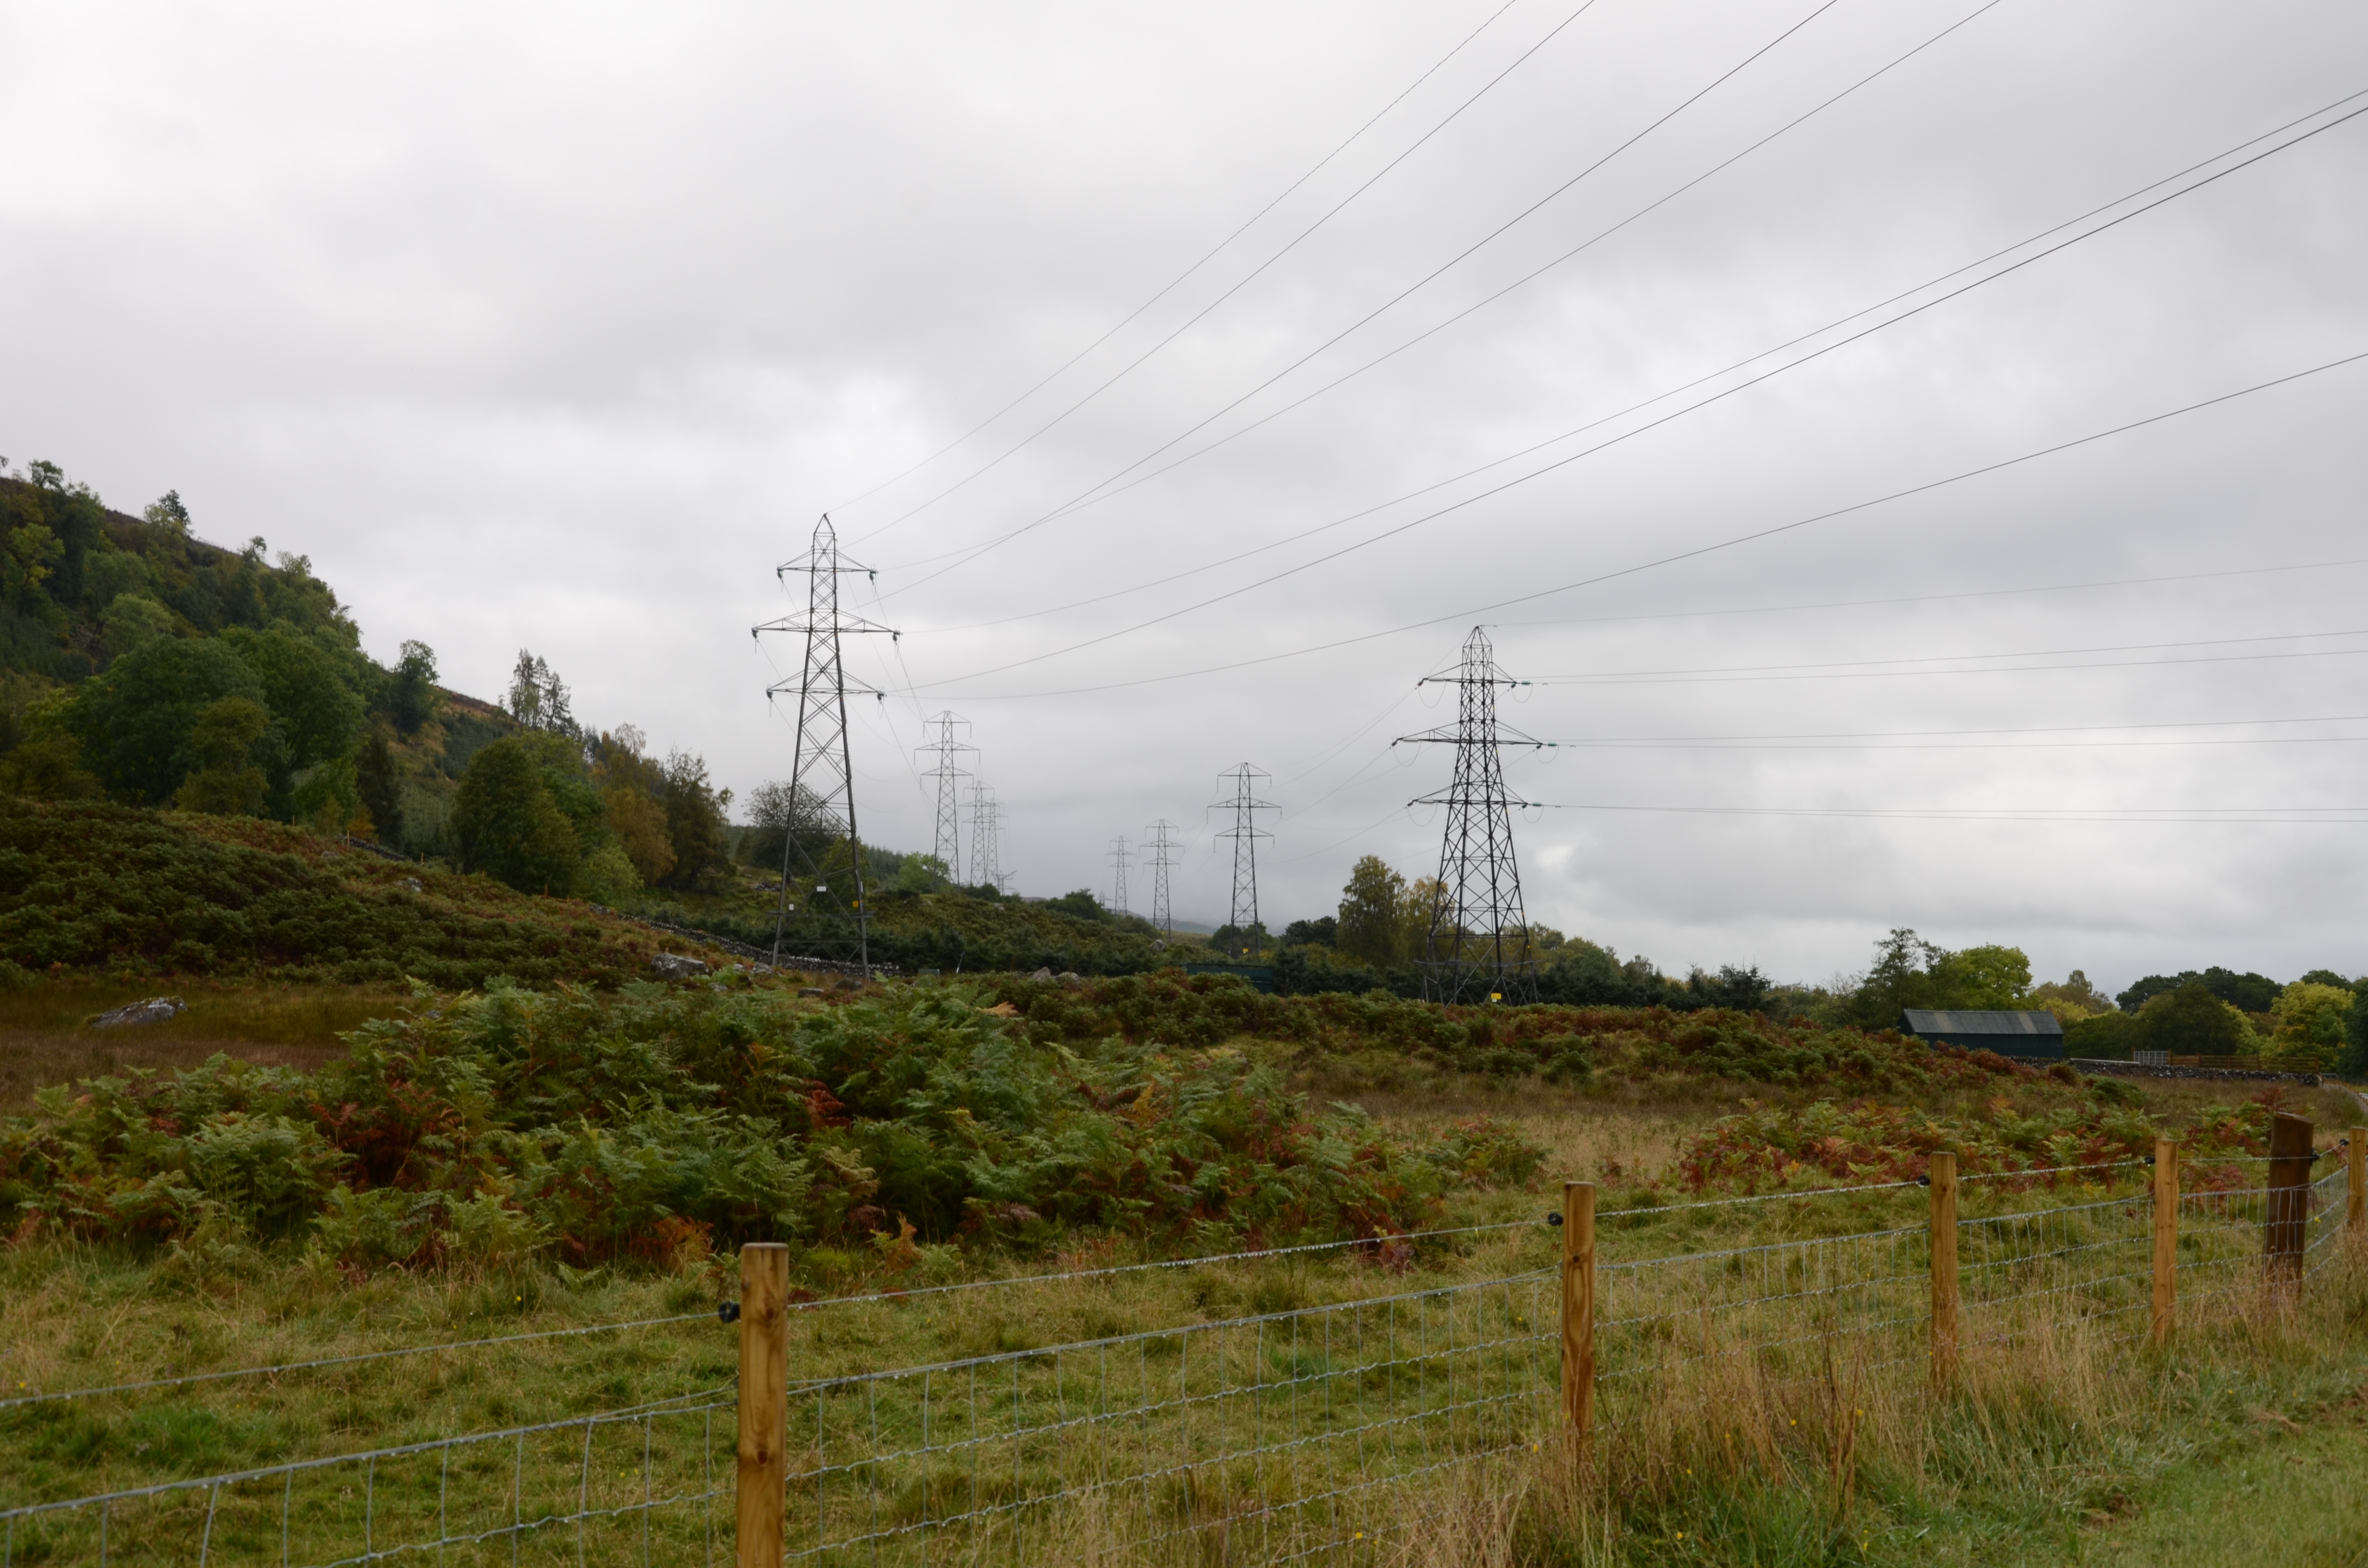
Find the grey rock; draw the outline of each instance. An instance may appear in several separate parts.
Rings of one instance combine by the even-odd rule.
[[[691,957],[662,952],[651,960],[651,969],[660,979],[674,980],[688,979],[709,972],[709,965],[704,961]]]
[[[1083,977],[1075,971],[1064,971],[1056,978],[1064,986],[1074,987],[1083,984]]]
[[[1029,977],[1031,981],[1040,982],[1051,982],[1054,977],[1049,967],[1043,967],[1035,971]]]
[[[167,1020],[186,1011],[186,1003],[179,997],[158,996],[122,1006],[101,1014],[91,1020],[90,1027],[97,1028],[108,1028],[156,1023]]]
[[[416,894],[424,892],[424,884],[419,879],[413,877],[406,877],[400,880],[400,885],[412,893]]]

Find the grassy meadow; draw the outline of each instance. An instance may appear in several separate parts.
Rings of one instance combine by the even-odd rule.
[[[1554,1210],[1565,1178],[1600,1182],[1605,1265],[1914,1228],[1926,1213],[1920,1187],[1727,1205],[1717,1199],[1897,1179],[1937,1145],[1962,1151],[1967,1218],[2061,1210],[2066,1236],[2142,1233],[2142,1183],[2012,1173],[2132,1156],[2167,1129],[2239,1168],[2268,1108],[2223,1085],[2100,1085],[1882,1039],[1760,1019],[1552,1008],[1492,1017],[1375,998],[1262,998],[1230,982],[1135,977],[1063,987],[1005,978],[804,997],[740,979],[614,993],[420,994],[309,984],[33,984],[0,994],[10,1140],[0,1153],[0,1398],[652,1318],[681,1322],[0,1409],[0,1507],[686,1400],[689,1412],[352,1473],[318,1471],[280,1499],[252,1489],[156,1502],[117,1521],[112,1554],[175,1562],[204,1528],[222,1561],[273,1560],[280,1506],[326,1562],[348,1530],[423,1528],[438,1506],[498,1526],[521,1499],[623,1509],[595,1528],[528,1537],[527,1555],[683,1562],[710,1549],[705,1505],[638,1506],[725,1478],[719,1550],[729,1555],[729,1419],[697,1404],[733,1380],[736,1241],[772,1227],[794,1241],[791,1382],[815,1392],[792,1486],[792,1530],[916,1562],[929,1530],[871,1537],[982,1501],[1005,1509],[962,1539],[991,1556],[1079,1562],[1118,1547],[1178,1562],[1270,1561],[1351,1516],[1285,1508],[1326,1475],[1406,1471],[1423,1441],[1506,1448],[1425,1483],[1422,1510],[1375,1517],[1350,1561],[1649,1563],[2347,1562],[2368,1546],[2368,1518],[2340,1478],[2362,1457],[2368,1287],[2348,1257],[2289,1305],[2241,1291],[2195,1308],[2164,1354],[2020,1306],[2010,1344],[1969,1344],[1958,1388],[1931,1397],[1916,1325],[1858,1333],[1803,1304],[1795,1345],[1755,1355],[1776,1319],[1715,1316],[1695,1274],[1636,1275],[1641,1327],[1605,1331],[1605,1423],[1591,1473],[1552,1443]],[[848,1452],[887,1453],[948,1392],[864,1374],[980,1359],[1010,1386],[932,1435],[946,1456],[834,1471]],[[1360,1234],[1498,1224],[1473,1235],[973,1290],[939,1288]],[[218,1155],[223,1130],[286,1124],[311,1184],[272,1198]],[[765,1188],[691,1157],[722,1129],[790,1152]],[[1075,1415],[1085,1341],[1122,1344],[1140,1368],[1098,1385],[1124,1418]],[[84,1019],[163,988],[190,1003],[170,1024],[99,1035]],[[1055,1508],[1028,1503],[1089,1462],[1157,1479]],[[2317,1123],[2323,1146],[2362,1114],[2347,1090],[2271,1095]],[[22,1561],[92,1561],[88,1531],[27,1528]],[[1497,1442],[1519,1415],[1549,1436],[1535,1451]],[[34,1102],[32,1087],[94,1077],[118,1084]],[[370,1192],[404,1193],[404,1216],[357,1216]],[[508,1558],[502,1535],[452,1555]]]

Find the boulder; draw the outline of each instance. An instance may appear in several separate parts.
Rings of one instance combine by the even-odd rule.
[[[122,1006],[101,1014],[90,1020],[90,1028],[108,1028],[156,1023],[169,1019],[186,1011],[186,1003],[177,996],[158,996]]]
[[[659,978],[668,980],[687,979],[708,973],[710,966],[703,960],[691,957],[661,952],[651,960],[651,970]]]
[[[1029,978],[1035,982],[1050,982],[1054,978],[1049,967],[1043,967],[1030,974]]]

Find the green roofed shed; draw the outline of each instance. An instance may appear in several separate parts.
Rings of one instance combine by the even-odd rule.
[[[2026,1059],[2063,1060],[2064,1052],[2063,1028],[2049,1011],[1948,1010],[1904,1008],[1899,1026],[1904,1032],[1930,1042],[1991,1051],[1998,1055]]]

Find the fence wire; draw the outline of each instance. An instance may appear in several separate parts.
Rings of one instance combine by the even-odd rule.
[[[912,1366],[790,1381],[785,1562],[925,1565],[940,1560],[1368,1561],[1378,1542],[1418,1534],[1484,1479],[1562,1436],[1560,1265],[1489,1278]],[[340,1568],[433,1552],[438,1568],[606,1567],[729,1558],[734,1418],[729,1390],[629,1409],[0,1510],[0,1565],[222,1563]],[[1794,1384],[1814,1383],[1837,1405],[1880,1378],[1920,1377],[1932,1350],[1931,1228],[1918,1224],[1597,1265],[1596,1430],[1638,1433],[1676,1407],[1775,1414]],[[2151,1322],[2154,1200],[2142,1186],[2117,1197],[1959,1219],[1955,1233],[1960,1343],[1998,1343],[2079,1325],[2118,1341],[2143,1338]],[[2341,1255],[2347,1175],[2340,1165],[2302,1189],[2270,1189],[2249,1159],[2187,1166],[2177,1212],[2180,1324],[2325,1272]]]
[[[572,1562],[581,1568],[715,1561],[717,1502],[733,1496],[736,1399],[729,1389],[662,1403],[126,1489],[74,1499],[0,1509],[0,1568],[36,1564],[279,1564],[280,1568],[347,1568],[394,1557],[432,1555],[439,1568],[485,1568]]]

